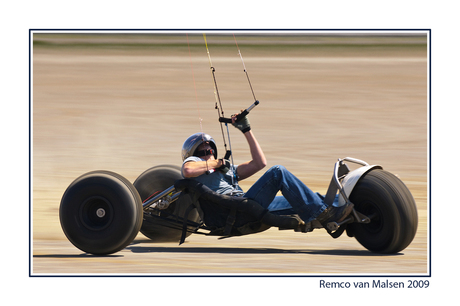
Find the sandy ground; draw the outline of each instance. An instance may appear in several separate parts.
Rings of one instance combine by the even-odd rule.
[[[147,168],[162,164],[181,165],[180,148],[188,136],[202,128],[222,145],[222,137],[216,114],[213,84],[202,36],[190,36],[190,54],[185,36],[133,35],[34,35],[33,55],[33,95],[32,252],[32,274],[173,273],[322,274],[384,273],[428,274],[427,147],[427,63],[426,38],[422,36],[385,37],[251,36],[237,38],[255,94],[261,104],[249,115],[253,130],[268,159],[268,166],[283,164],[314,190],[325,194],[336,159],[350,156],[380,165],[399,176],[410,189],[416,201],[419,214],[418,232],[412,244],[401,253],[393,256],[381,256],[369,253],[352,238],[344,237],[334,240],[322,231],[302,234],[272,229],[258,235],[220,240],[211,237],[191,236],[185,245],[149,243],[141,233],[127,249],[107,258],[84,255],[67,241],[60,227],[58,213],[60,199],[67,186],[78,176],[88,171],[102,169],[117,172],[132,181]],[[249,106],[254,101],[232,36],[207,36],[224,111],[227,116]],[[235,164],[250,158],[245,141],[240,132],[230,127]],[[257,174],[240,184],[245,190],[262,174]]]

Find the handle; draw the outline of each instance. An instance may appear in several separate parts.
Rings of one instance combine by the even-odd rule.
[[[257,99],[251,106],[246,109],[241,113],[236,116],[236,122],[237,122],[246,116],[253,108],[259,104],[259,102]],[[230,118],[219,117],[219,122],[228,123],[232,123],[232,119]]]

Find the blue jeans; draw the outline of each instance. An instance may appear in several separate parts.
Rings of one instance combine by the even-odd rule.
[[[307,186],[291,173],[283,166],[278,165],[270,168],[243,196],[254,200],[271,212],[278,214],[298,214],[305,222],[309,222],[313,220],[325,210],[327,206],[323,201],[322,196],[310,190]],[[276,196],[278,190],[282,192],[283,196]]]

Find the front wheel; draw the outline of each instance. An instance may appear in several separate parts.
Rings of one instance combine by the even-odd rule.
[[[357,211],[371,218],[371,222],[367,224],[357,223],[349,224],[347,230],[349,235],[355,237],[359,243],[369,250],[374,252],[383,253],[397,253],[403,250],[410,244],[414,237],[418,226],[418,217],[415,201],[405,184],[395,176],[389,172],[379,169],[374,169],[361,177],[350,196],[350,201],[354,204]]]
[[[93,171],[81,176],[69,185],[61,200],[59,214],[61,226],[66,236],[73,245],[85,252],[100,255],[104,255],[118,252],[132,242],[138,233],[142,224],[142,204],[140,196],[132,184],[125,178],[115,173],[107,171]]]

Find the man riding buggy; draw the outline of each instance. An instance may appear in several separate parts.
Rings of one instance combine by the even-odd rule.
[[[334,238],[338,238],[345,232],[370,251],[381,253],[396,253],[406,248],[415,237],[418,221],[416,204],[410,192],[401,180],[378,165],[371,165],[361,160],[349,157],[337,160],[329,187],[325,196],[315,193],[285,168],[279,165],[271,167],[245,193],[238,184],[238,180],[243,180],[255,174],[267,165],[266,158],[253,133],[247,118],[249,108],[240,115],[218,119],[232,124],[244,134],[250,150],[252,160],[236,165],[229,161],[231,150],[227,151],[224,158],[218,159],[217,147],[213,137],[202,132],[193,134],[185,140],[182,149],[182,167],[167,165],[154,166],[145,171],[132,183],[119,174],[106,170],[88,172],[75,179],[66,190],[62,198],[59,213],[61,225],[66,236],[78,248],[91,254],[110,254],[120,251],[134,240],[139,231],[154,242],[184,242],[185,238],[193,233],[225,238],[256,233],[275,227],[308,233],[318,228],[324,228]],[[345,162],[359,164],[359,168],[350,170]],[[281,190],[282,196],[276,195]]]
[[[183,162],[181,171],[184,178],[190,178],[208,187],[213,191],[219,194],[234,196],[239,196],[253,200],[273,214],[282,215],[292,215],[297,214],[302,220],[301,224],[307,223],[313,220],[317,220],[325,227],[328,222],[341,222],[350,214],[353,208],[353,204],[349,202],[339,207],[325,204],[323,195],[315,193],[284,167],[280,165],[273,166],[260,177],[257,181],[247,192],[243,192],[237,182],[246,179],[264,168],[267,164],[264,153],[252,131],[247,115],[237,122],[235,114],[232,118],[232,124],[243,133],[248,143],[252,160],[234,166],[225,158],[217,159],[217,147],[213,138],[209,135],[202,132],[194,134],[187,138],[182,147],[182,156]],[[278,191],[282,191],[282,196],[277,196]],[[338,194],[333,202],[337,204]]]

